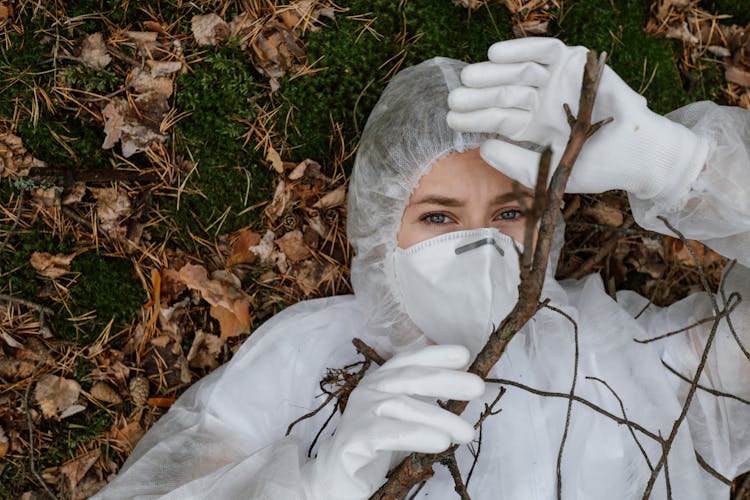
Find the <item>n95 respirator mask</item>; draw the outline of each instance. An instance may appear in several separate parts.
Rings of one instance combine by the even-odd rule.
[[[407,314],[426,337],[437,344],[455,344],[464,345],[475,355],[481,350],[494,329],[507,315],[517,302],[520,279],[519,259],[516,246],[521,247],[512,238],[493,228],[452,232],[416,244],[406,249],[396,248],[394,265],[397,282]]]

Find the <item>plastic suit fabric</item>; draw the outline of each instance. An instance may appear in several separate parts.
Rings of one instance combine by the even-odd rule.
[[[357,335],[385,354],[426,344],[404,312],[393,279],[393,255],[400,218],[412,189],[432,163],[449,152],[478,147],[483,136],[453,133],[445,124],[447,92],[456,86],[462,63],[438,57],[402,71],[388,85],[364,129],[349,193],[348,232],[356,253],[352,269],[355,295],[306,301],[287,308],[253,333],[231,361],[191,387],[142,439],[116,479],[95,498],[223,498],[301,499],[300,471],[317,432],[333,411],[332,405],[299,424],[285,437],[288,424],[321,404],[319,382],[329,368],[340,368],[359,359],[350,341]],[[680,329],[714,314],[709,296],[699,292],[663,309],[648,305],[648,300],[632,292],[619,292],[616,301],[607,295],[598,274],[575,281],[558,282],[548,275],[542,295],[577,324],[577,334],[568,318],[544,308],[516,336],[490,376],[508,381],[499,406],[503,411],[483,421],[481,451],[467,489],[474,499],[549,499],[557,497],[556,466],[568,408],[567,398],[537,395],[517,385],[558,394],[570,393],[577,359],[576,395],[642,426],[635,430],[576,402],[572,406],[569,428],[561,460],[561,498],[587,500],[640,498],[662,449],[652,436],[668,436],[690,387],[662,364],[689,378],[694,374],[711,329],[710,322],[648,344],[634,342]],[[750,345],[750,239],[750,112],[699,102],[668,115],[712,142],[707,166],[677,207],[661,207],[647,200],[630,199],[638,224],[662,233],[668,232],[657,216],[664,215],[689,238],[700,239],[719,252],[739,261],[723,283],[727,294],[736,291],[747,299],[738,305],[731,317],[745,349]],[[701,387],[731,393],[741,399],[719,396],[699,389],[669,454],[668,474],[673,499],[727,499],[729,486],[706,471],[696,460],[696,452],[718,473],[729,479],[750,468],[750,362],[723,321],[707,357]],[[446,469],[436,464],[436,472],[416,498],[455,498],[452,479]],[[472,423],[501,387],[489,383],[486,395],[471,403],[464,415]],[[465,478],[473,460],[469,446],[460,446],[456,457]],[[665,473],[661,472],[651,498],[667,498]],[[310,453],[331,436],[340,416],[336,414]]]

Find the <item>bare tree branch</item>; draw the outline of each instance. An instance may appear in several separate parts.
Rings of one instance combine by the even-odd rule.
[[[703,287],[711,302],[716,316],[715,320],[707,337],[699,363],[682,407],[682,409],[662,447],[662,454],[653,471],[647,484],[642,499],[647,500],[650,496],[662,468],[666,465],[668,456],[679,429],[686,417],[693,399],[698,388],[698,383],[708,360],[708,356],[720,324],[724,316],[728,316],[741,301],[739,294],[732,294],[728,297],[722,292],[722,297],[724,301],[723,308],[720,307],[711,289],[700,261],[682,233],[675,228],[666,218],[659,216],[668,229],[674,233],[688,249],[693,259]],[[668,477],[664,476],[668,487],[670,488]]]
[[[538,239],[535,246],[531,244],[533,235],[525,234],[524,250],[521,260],[521,279],[519,287],[519,299],[514,308],[491,335],[487,343],[473,362],[468,371],[486,379],[490,371],[503,354],[508,344],[514,336],[538,310],[555,228],[558,220],[566,185],[576,160],[585,142],[595,130],[605,123],[591,124],[591,117],[594,103],[606,56],[604,52],[598,59],[594,51],[589,51],[583,74],[578,116],[570,121],[572,130],[567,145],[547,187],[546,178],[541,175],[549,164],[549,152],[543,154],[535,190],[535,198],[526,224],[536,224],[536,216],[540,216]],[[441,454],[412,453],[389,473],[387,481],[371,498],[383,500],[390,499],[403,499],[414,486],[433,475],[432,464],[441,458]],[[455,414],[462,414],[469,402],[451,400],[444,407]]]
[[[456,461],[454,453],[449,455],[446,459],[442,460],[442,462],[448,469],[454,481],[455,486],[455,490],[461,499],[462,500],[472,500],[461,477]]]

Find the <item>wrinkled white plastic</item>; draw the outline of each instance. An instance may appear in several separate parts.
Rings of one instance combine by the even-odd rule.
[[[97,498],[260,498],[286,500],[304,497],[302,475],[313,439],[333,410],[330,406],[301,422],[285,437],[287,425],[323,402],[318,384],[328,368],[339,368],[360,359],[350,342],[355,335],[384,350],[425,343],[394,297],[387,260],[393,251],[398,224],[409,194],[428,164],[449,150],[470,147],[471,141],[443,126],[447,95],[463,64],[445,59],[434,59],[400,72],[391,82],[367,123],[350,188],[349,234],[358,252],[353,268],[356,295],[306,301],[290,307],[258,328],[227,364],[191,387],[143,438],[115,480]],[[650,338],[685,327],[712,314],[708,296],[699,292],[667,308],[646,307],[648,300],[631,292],[618,292],[617,302],[607,295],[598,275],[560,283],[547,276],[543,296],[578,324],[579,358],[576,394],[620,417],[623,413],[652,433],[668,436],[686,395],[687,385],[664,368],[662,360],[687,377],[696,371],[711,325],[705,322],[682,333],[643,345],[632,339]],[[698,102],[669,115],[714,144],[704,168],[679,207],[669,206],[659,200],[631,200],[637,222],[667,232],[656,216],[662,214],[690,236],[741,262],[725,281],[726,293],[739,292],[744,298],[731,317],[745,347],[750,343],[750,244],[750,112]],[[567,410],[566,398],[540,396],[506,383],[507,391],[498,404],[499,413],[483,421],[481,450],[468,489],[473,499],[556,499],[556,466]],[[699,500],[728,498],[729,487],[704,471],[696,461],[695,450],[717,471],[729,479],[750,468],[750,405],[700,389],[672,448],[668,465],[673,499]],[[651,470],[628,428],[575,402],[561,463],[563,499],[588,500],[641,498]],[[569,320],[552,310],[542,309],[513,340],[491,375],[541,390],[565,394],[571,390],[575,355],[574,330]],[[750,365],[723,321],[708,356],[701,385],[750,400]],[[452,478],[440,465],[416,498],[455,499]],[[462,417],[472,423],[494,398],[499,387],[488,383],[485,394],[471,403]],[[662,448],[637,430],[632,430],[654,465]],[[330,438],[342,419],[335,414],[310,454],[314,457]],[[457,449],[458,465],[465,479],[473,459],[468,445]],[[662,472],[651,498],[666,499],[665,479]]]
[[[486,343],[490,335],[517,303],[520,274],[518,253],[523,249],[511,237],[499,232],[496,228],[484,228],[476,230],[458,231],[441,235],[416,244],[406,249],[396,248],[395,253],[395,273],[402,301],[409,316],[429,340],[439,344],[461,344],[466,346],[474,358]]]
[[[472,424],[432,403],[418,399],[412,396],[447,399],[470,400],[483,395],[485,383],[478,377],[464,371],[470,360],[470,353],[465,347],[454,345],[435,345],[423,348],[416,352],[399,354],[366,375],[351,394],[334,436],[320,448],[317,458],[309,462],[303,469],[303,485],[307,498],[341,500],[369,497],[381,485],[397,451],[433,453],[444,451],[453,443],[465,444],[473,440],[475,433]]]
[[[449,97],[451,109],[447,122],[457,130],[496,133],[511,139],[552,146],[554,166],[559,161],[570,134],[570,127],[561,104],[568,103],[574,115],[578,108],[582,74],[588,51],[585,47],[568,47],[555,38],[524,38],[495,43],[488,51],[489,60],[467,66],[462,72],[463,86],[453,90]],[[686,128],[650,111],[644,98],[634,91],[608,65],[603,72],[591,119],[596,122],[611,116],[616,119],[589,139],[579,157],[568,185],[568,192],[595,193],[622,188],[637,197],[646,199],[658,197],[673,203],[696,178],[708,155],[709,142]],[[491,140],[482,145],[481,154],[486,161],[526,186],[534,186],[540,156],[505,141]]]

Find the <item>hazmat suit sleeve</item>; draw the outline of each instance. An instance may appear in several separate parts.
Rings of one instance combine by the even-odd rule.
[[[690,383],[697,371],[706,350],[705,366],[687,415],[688,427],[700,457],[715,468],[729,474],[730,479],[750,469],[750,268],[750,134],[750,112],[740,108],[720,106],[709,102],[699,102],[679,109],[666,116],[710,141],[710,151],[702,171],[683,197],[668,204],[655,199],[640,199],[630,194],[630,202],[636,221],[644,228],[675,236],[658,217],[664,217],[687,238],[697,240],[738,263],[725,273],[720,293],[715,294],[716,306],[707,293],[694,294],[666,308],[657,308],[632,292],[620,292],[617,299],[643,324],[651,339],[695,325],[685,330],[655,341],[662,354],[662,362],[681,401],[688,399]],[[714,334],[714,322],[708,319],[740,300],[727,319],[720,320]]]
[[[300,473],[313,438],[331,413],[331,404],[313,417],[297,424],[289,435],[285,436],[288,424],[319,406],[323,401],[319,384],[328,367],[340,368],[358,359],[350,342],[354,315],[353,298],[349,296],[303,302],[291,307],[268,321],[249,338],[231,361],[191,387],[141,440],[116,478],[94,498],[101,499],[198,498],[203,499],[256,498],[286,500],[303,498]],[[328,429],[335,429],[335,420]]]

